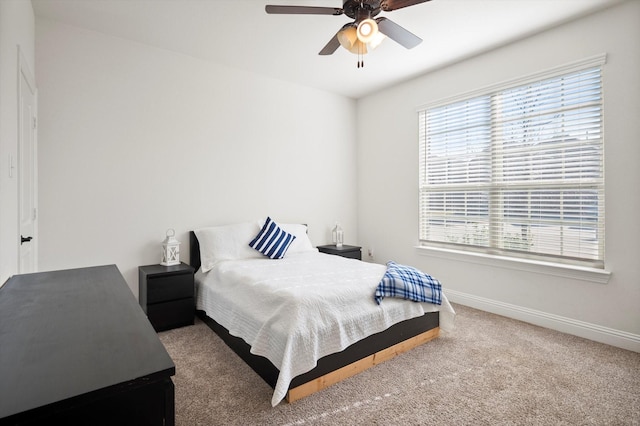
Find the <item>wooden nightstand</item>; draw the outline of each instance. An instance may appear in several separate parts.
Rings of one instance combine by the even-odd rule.
[[[194,324],[195,305],[194,292],[194,268],[186,264],[182,263],[174,266],[150,265],[139,267],[139,302],[155,330],[160,331],[187,325]]]
[[[348,258],[352,258],[356,259],[361,260],[361,247],[357,246],[343,245],[339,248],[334,245],[324,245],[322,246],[317,246],[317,248],[320,252],[330,254],[337,255]]]

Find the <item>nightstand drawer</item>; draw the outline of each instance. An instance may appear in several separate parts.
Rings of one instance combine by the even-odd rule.
[[[147,306],[147,316],[156,331],[168,330],[172,328],[194,324],[194,318],[195,306],[193,298],[175,300],[170,302],[158,303]]]
[[[194,287],[193,274],[176,274],[172,275],[151,276],[147,278],[147,304],[162,302],[186,298],[194,296]]]
[[[354,259],[361,260],[361,247],[359,246],[344,245],[339,248],[334,245],[323,245],[316,248],[320,251],[318,252],[329,254],[336,255],[348,258],[352,258]]]
[[[337,253],[337,254],[343,257],[356,259],[361,260],[361,252],[359,248],[358,250],[342,251],[344,252]],[[332,253],[332,254],[336,254],[336,253]]]

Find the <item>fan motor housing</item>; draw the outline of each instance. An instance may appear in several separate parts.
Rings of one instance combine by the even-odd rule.
[[[380,13],[380,0],[363,0],[359,1],[355,0],[343,0],[343,10],[345,15],[349,17],[358,21],[368,18],[374,17]]]

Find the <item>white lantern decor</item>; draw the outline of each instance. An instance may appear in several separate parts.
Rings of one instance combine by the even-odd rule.
[[[163,249],[162,254],[162,260],[161,265],[165,266],[169,266],[176,265],[180,264],[179,253],[179,249],[180,243],[175,237],[175,229],[168,229],[166,233],[166,237],[162,244]]]
[[[343,244],[344,237],[343,236],[343,231],[339,224],[337,222],[336,225],[332,231],[333,242],[336,246],[337,248],[341,248]]]

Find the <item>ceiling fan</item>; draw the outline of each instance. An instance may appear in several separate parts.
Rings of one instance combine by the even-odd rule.
[[[268,14],[293,14],[316,15],[329,15],[338,16],[343,14],[355,20],[344,25],[323,48],[318,54],[323,55],[331,55],[341,46],[352,53],[358,54],[359,59],[357,64],[358,68],[365,66],[361,56],[378,46],[386,36],[408,49],[412,48],[421,43],[422,39],[385,17],[374,18],[382,11],[387,12],[426,2],[431,0],[343,0],[343,8],[307,6],[266,5],[265,9]]]

